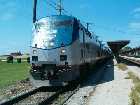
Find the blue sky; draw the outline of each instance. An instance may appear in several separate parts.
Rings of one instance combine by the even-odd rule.
[[[64,8],[71,14],[82,20],[80,21],[84,23],[89,22],[93,24],[89,27],[95,34],[99,36],[99,39],[103,41],[104,43],[109,40],[131,40],[131,42],[130,46],[135,47],[140,45],[140,0],[62,0]],[[33,0],[0,0],[0,46],[1,44],[0,50],[0,54],[7,54],[11,52],[20,51],[25,52],[29,52],[30,44],[32,36],[32,12]],[[37,0],[40,1],[38,5],[38,18],[44,17],[47,15],[51,15],[56,14],[56,12],[53,8],[48,5],[48,1],[52,1],[56,2],[58,0]]]

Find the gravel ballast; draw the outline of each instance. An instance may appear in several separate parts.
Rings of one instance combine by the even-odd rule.
[[[32,85],[31,85],[29,80],[21,80],[23,81],[19,81],[12,85],[10,85],[2,89],[0,89],[0,102],[5,101],[3,100],[8,100],[13,97],[26,92],[33,89]]]

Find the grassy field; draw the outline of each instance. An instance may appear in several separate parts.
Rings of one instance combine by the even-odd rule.
[[[16,62],[12,64],[10,62],[9,64],[6,62],[4,62],[0,61],[0,88],[1,88],[14,83],[15,82],[19,80],[22,80],[27,78],[29,74],[30,65],[26,62],[22,62],[21,64],[16,63]]]
[[[130,98],[131,100],[131,104],[129,105],[140,105],[140,79],[132,72],[128,72],[128,79],[132,79],[133,83],[134,83],[134,87],[131,89]]]

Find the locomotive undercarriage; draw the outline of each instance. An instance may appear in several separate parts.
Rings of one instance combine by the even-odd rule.
[[[68,84],[68,82],[72,81],[77,79],[79,71],[78,70],[76,66],[64,65],[47,64],[39,65],[41,66],[33,64],[32,65],[32,69],[30,71],[31,76],[30,77],[34,85],[38,86],[42,85],[43,86],[47,85],[46,86],[54,85],[58,86],[56,85],[60,86],[59,85],[65,86],[64,85]]]

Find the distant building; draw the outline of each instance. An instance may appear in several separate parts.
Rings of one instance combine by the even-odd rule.
[[[21,52],[16,52],[14,53],[10,53],[11,56],[22,56]]]

